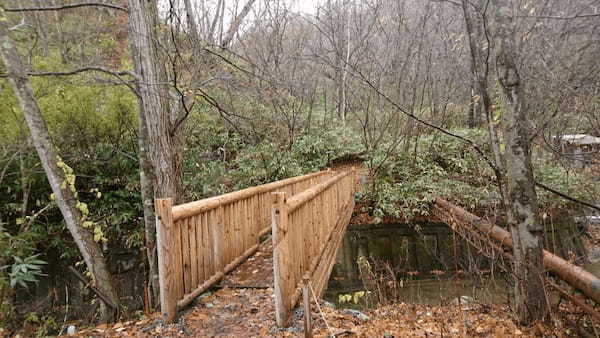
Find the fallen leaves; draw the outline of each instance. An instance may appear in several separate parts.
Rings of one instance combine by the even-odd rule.
[[[257,255],[240,266],[221,283],[224,287],[212,293],[206,293],[197,298],[193,306],[181,312],[177,323],[164,325],[158,313],[135,321],[127,321],[109,325],[104,324],[77,332],[79,337],[296,337],[303,336],[302,326],[303,316],[301,309],[294,310],[290,328],[281,329],[276,326],[272,282],[268,275],[272,270],[271,248],[266,244]],[[315,337],[325,337],[333,333],[338,337],[498,337],[579,336],[576,324],[558,329],[538,323],[530,327],[517,326],[512,319],[508,307],[500,305],[464,304],[457,303],[444,306],[436,306],[400,303],[360,312],[361,316],[355,312],[334,308],[328,303],[321,304],[322,315],[314,305],[312,311]],[[576,319],[578,309],[565,303],[561,304],[560,313],[570,313]],[[261,288],[231,288],[226,285],[239,286],[241,284],[266,286]]]

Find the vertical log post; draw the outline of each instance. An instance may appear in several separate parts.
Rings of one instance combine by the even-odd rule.
[[[310,305],[310,300],[309,275],[305,274],[303,277],[303,294],[304,316],[304,332],[305,338],[313,338],[312,329]]]
[[[276,318],[277,324],[281,327],[286,325],[288,318],[288,307],[286,299],[288,298],[287,289],[287,285],[289,282],[289,269],[283,259],[289,255],[288,245],[285,239],[287,230],[288,216],[285,193],[281,192],[273,193],[275,197],[274,207],[272,209],[272,230],[273,252],[274,286],[274,290],[276,310]]]
[[[351,169],[352,171],[351,177],[352,177],[351,183],[352,183],[351,187],[351,191],[352,199],[354,199],[354,196],[356,192],[358,192],[359,179],[356,167],[354,166],[353,165]]]
[[[172,215],[172,198],[156,199],[155,204],[157,239],[157,246],[159,277],[160,293],[161,311],[165,322],[172,322],[176,315],[177,308],[176,279],[183,277],[174,274],[175,262],[175,254],[174,225]]]
[[[224,268],[226,264],[224,262],[224,248],[223,243],[225,234],[224,233],[225,224],[224,217],[224,206],[219,206],[216,210],[216,221],[214,225],[213,234],[213,249],[215,269],[215,273],[224,272]]]

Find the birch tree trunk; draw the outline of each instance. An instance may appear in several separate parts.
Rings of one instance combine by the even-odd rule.
[[[5,17],[0,13],[0,53],[8,74],[9,79],[18,98],[35,148],[41,162],[50,185],[67,227],[82,256],[98,290],[111,301],[113,306],[118,306],[119,302],[117,293],[112,283],[112,277],[109,271],[99,244],[94,241],[93,234],[84,227],[84,216],[78,206],[80,206],[75,188],[75,177],[71,170],[60,158],[56,152],[28,78],[26,70],[15,44],[8,34],[7,22]],[[114,313],[103,307],[102,321],[113,320]]]
[[[531,133],[528,128],[526,114],[524,107],[520,76],[516,64],[516,49],[513,16],[509,0],[498,0],[496,11],[496,44],[498,80],[505,96],[506,108],[503,118],[503,123],[506,146],[505,155],[508,198],[510,204],[508,210],[508,222],[514,245],[514,264],[513,271],[515,280],[514,303],[516,313],[521,323],[527,324],[537,320],[543,320],[549,313],[544,289],[543,242],[543,226],[537,222],[537,199],[531,160]]]
[[[244,7],[242,9],[240,13],[236,16],[234,20],[230,25],[228,30],[224,38],[221,42],[221,46],[224,48],[229,47],[229,46],[239,29],[244,19],[249,13],[253,5],[256,0],[248,0]]]

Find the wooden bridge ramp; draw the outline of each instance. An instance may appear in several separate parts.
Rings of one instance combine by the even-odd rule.
[[[172,206],[172,199],[156,199],[155,204],[156,209],[161,311],[167,321],[172,321],[180,310],[246,260],[261,262],[258,269],[249,273],[238,272],[225,282],[232,286],[264,286],[273,285],[277,324],[285,326],[300,295],[299,285],[303,276],[307,273],[318,297],[322,295],[354,207],[354,195],[357,185],[356,171],[352,169],[343,171],[328,170],[275,182],[176,206]],[[269,232],[273,241],[260,246],[259,240]],[[259,254],[253,256],[260,247]]]

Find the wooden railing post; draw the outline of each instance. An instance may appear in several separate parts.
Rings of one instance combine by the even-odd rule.
[[[288,314],[289,308],[287,299],[289,296],[287,286],[289,282],[289,270],[286,258],[289,254],[288,246],[286,238],[286,234],[288,227],[288,209],[286,203],[286,194],[282,192],[274,193],[275,201],[272,210],[272,231],[273,253],[274,290],[276,313],[276,318],[277,324],[281,327],[285,326],[288,320]]]
[[[310,281],[310,277],[307,272],[303,277],[303,286],[302,291],[303,295],[304,317],[304,333],[305,338],[313,338],[312,325],[311,320],[312,322],[310,307],[310,289],[309,285]]]
[[[160,295],[161,310],[163,317],[166,322],[172,322],[176,316],[177,306],[177,302],[176,279],[183,276],[175,274],[175,251],[174,228],[172,213],[172,198],[156,199],[155,205],[157,240],[157,248],[159,275]]]
[[[224,206],[219,206],[216,210],[216,222],[214,226],[213,233],[213,251],[214,259],[215,273],[221,272],[222,274],[224,271],[225,263],[223,258],[224,252],[224,248],[223,244],[224,238],[224,229],[225,225],[224,218]]]

